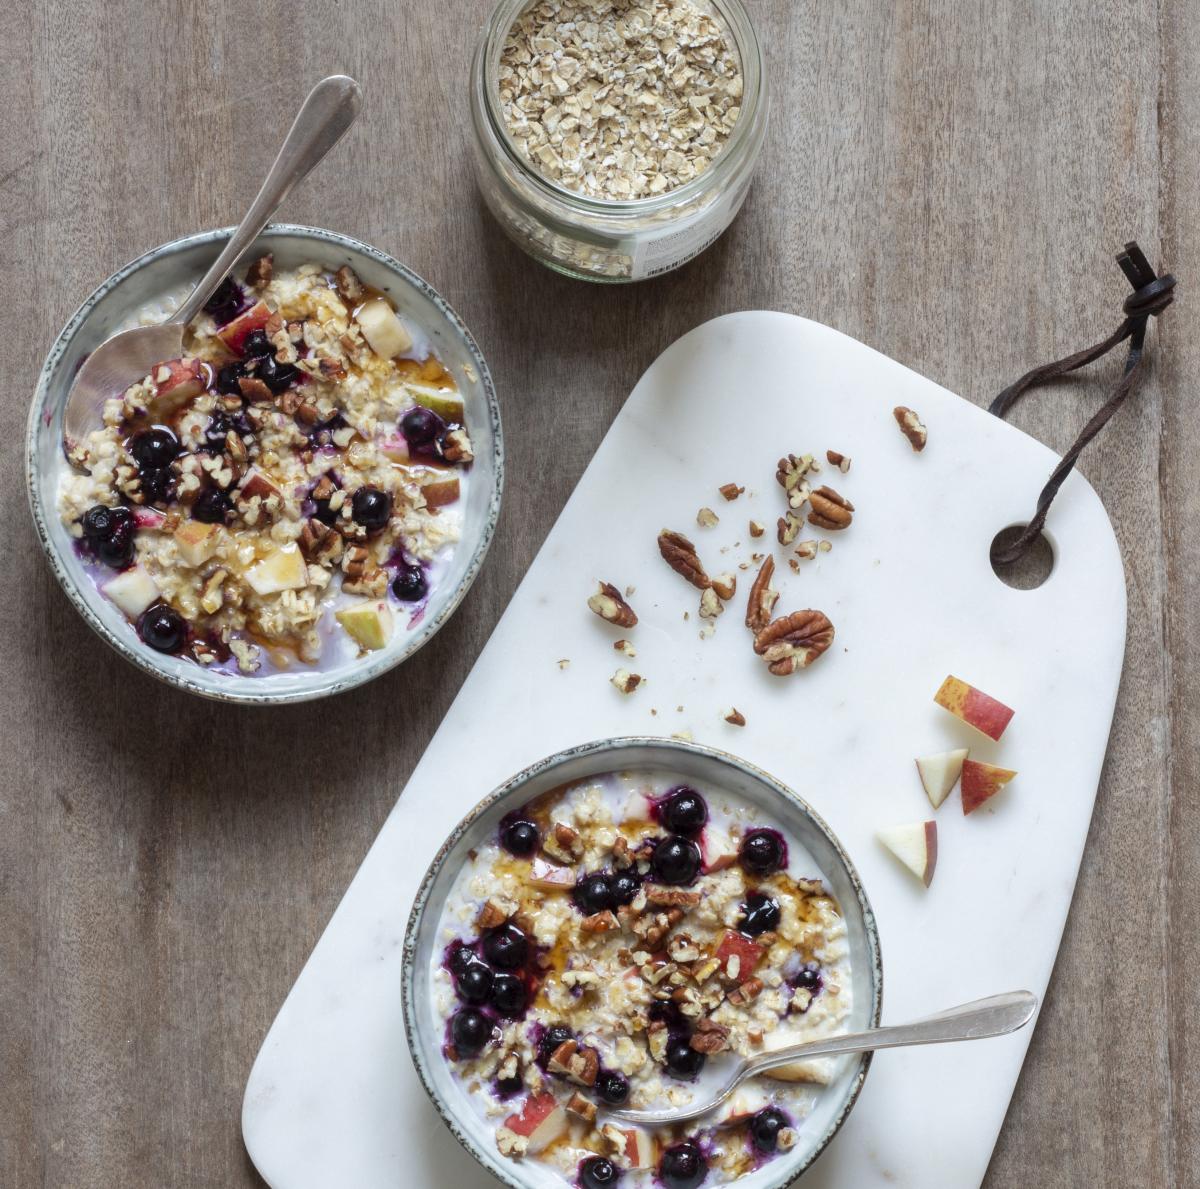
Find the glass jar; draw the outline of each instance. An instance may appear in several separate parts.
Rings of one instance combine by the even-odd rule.
[[[510,237],[533,258],[566,275],[602,282],[623,282],[655,277],[682,265],[713,243],[732,222],[746,196],[764,139],[769,107],[760,45],[741,0],[712,0],[697,5],[712,12],[731,34],[740,60],[743,88],[740,113],[725,145],[703,172],[673,191],[623,202],[582,195],[540,175],[519,152],[509,134],[500,105],[498,80],[501,54],[510,27],[532,0],[500,0],[480,38],[472,63],[471,100],[477,180],[488,207]]]

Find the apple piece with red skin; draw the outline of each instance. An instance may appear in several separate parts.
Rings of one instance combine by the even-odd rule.
[[[621,1129],[624,1139],[624,1148],[622,1154],[631,1169],[653,1169],[657,1163],[655,1143],[652,1134],[639,1128]]]
[[[1000,739],[1015,712],[1007,706],[957,677],[947,676],[934,697],[935,703],[996,742]]]
[[[945,800],[959,779],[964,761],[968,756],[968,749],[957,749],[946,752],[917,758],[915,762],[923,787],[933,808],[937,809]]]
[[[934,821],[925,821],[886,828],[878,831],[877,838],[890,852],[928,888],[932,881],[937,863],[937,827]],[[965,777],[964,773],[964,797],[965,793]]]
[[[764,948],[748,939],[742,934],[731,930],[726,932],[719,945],[715,955],[728,976],[730,962],[735,956],[739,962],[736,978],[744,978],[751,973],[763,956]]]
[[[568,1122],[565,1110],[560,1106],[552,1093],[543,1092],[528,1096],[519,1113],[506,1118],[503,1125],[515,1134],[526,1139],[528,1153],[537,1154],[563,1135],[567,1128]]]
[[[572,867],[552,863],[540,856],[535,856],[531,863],[529,881],[532,886],[544,891],[561,891],[573,889],[577,879],[576,873]]]
[[[961,796],[964,815],[969,814],[1002,789],[1018,774],[1014,771],[979,761],[968,760],[963,763],[962,775]]]
[[[457,501],[460,496],[460,485],[457,476],[428,483],[421,488],[427,507],[432,508],[444,506]]]
[[[281,496],[278,486],[269,477],[256,467],[250,467],[238,490],[238,500],[243,501],[248,501],[256,496],[264,501],[273,496]]]
[[[259,300],[249,309],[222,328],[216,335],[228,349],[238,355],[242,354],[245,341],[252,331],[263,328],[270,319],[273,313],[265,303]]]
[[[155,364],[150,373],[154,393],[148,403],[148,411],[156,415],[166,415],[208,389],[212,375],[211,368],[201,360],[172,359]]]

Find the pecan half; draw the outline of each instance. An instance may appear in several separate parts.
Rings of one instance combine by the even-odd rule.
[[[925,447],[927,440],[927,430],[916,412],[909,408],[902,406],[896,406],[892,412],[899,427],[909,442],[914,452],[921,452]]]
[[[245,283],[252,288],[258,288],[266,285],[271,281],[273,274],[273,257],[272,253],[266,253],[251,264],[245,276]]]
[[[831,646],[835,630],[829,619],[820,611],[807,609],[783,616],[770,623],[755,636],[754,649],[767,663],[771,673],[778,676],[788,676],[809,665]]]
[[[360,280],[350,267],[344,265],[338,269],[335,275],[335,285],[338,293],[346,303],[352,306],[361,302],[366,293]]]
[[[625,628],[631,628],[639,622],[635,612],[616,587],[610,583],[601,581],[595,594],[589,597],[587,604],[592,611],[606,621]]]
[[[672,568],[694,586],[702,590],[707,589],[711,584],[692,542],[683,535],[663,528],[658,537],[658,545],[661,556]]]
[[[811,493],[810,499],[811,509],[808,516],[809,523],[829,531],[841,530],[849,526],[852,520],[853,505],[831,488],[824,486]]]
[[[777,591],[770,586],[774,571],[774,559],[769,554],[764,560],[751,588],[749,595],[745,620],[746,626],[756,633],[763,631],[770,623],[772,610],[779,596]]]

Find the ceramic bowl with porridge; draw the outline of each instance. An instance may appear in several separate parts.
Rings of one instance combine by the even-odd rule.
[[[251,701],[317,696],[365,680],[414,652],[453,608],[477,569],[492,531],[500,490],[499,420],[486,369],[464,327],[434,292],[389,258],[331,233],[279,228],[269,230],[186,330],[182,357],[159,362],[97,410],[96,428],[49,466],[42,460],[78,359],[110,332],[167,317],[189,291],[210,239],[199,236],[158,250],[107,282],[73,320],[48,361],[31,425],[31,491],[36,519],[63,583],[92,620],[99,606],[104,636],[138,662],[199,692]]]
[[[511,1185],[661,1185],[673,1189],[729,1183],[783,1184],[815,1156],[851,1103],[867,1062],[849,1058],[797,1062],[749,1083],[713,1114],[682,1126],[636,1128],[611,1115],[614,1109],[660,1110],[685,1106],[736,1059],[868,1025],[878,1014],[877,945],[858,879],[822,823],[793,795],[740,761],[682,743],[616,741],[565,754],[486,801],[434,865],[414,911],[406,988],[410,1040],[426,1087],[476,1156]]]

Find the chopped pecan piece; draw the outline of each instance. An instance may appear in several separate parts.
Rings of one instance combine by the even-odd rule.
[[[567,1102],[566,1110],[589,1123],[595,1120],[597,1113],[597,1105],[576,1091]]]
[[[272,253],[266,253],[251,264],[245,276],[245,283],[252,288],[259,288],[265,286],[271,281],[273,274],[273,257]]]
[[[703,1031],[697,1030],[690,1038],[690,1047],[695,1051],[709,1055],[721,1052],[729,1047],[728,1031],[723,1028],[719,1030]]]
[[[646,884],[645,889],[648,903],[653,906],[660,907],[692,908],[699,904],[701,897],[699,892],[651,884]]]
[[[346,575],[352,579],[360,578],[366,571],[369,565],[369,551],[361,546],[352,546],[345,551],[342,563],[342,568]]]
[[[337,532],[314,518],[309,518],[301,529],[299,540],[300,547],[307,560],[321,562],[333,562],[340,558],[343,547],[343,539]]]
[[[724,721],[732,725],[740,727],[744,727],[747,721],[743,714],[734,707],[730,707],[724,716]]]
[[[296,419],[305,425],[314,425],[322,420],[322,414],[316,405],[306,401],[298,406],[295,413]]]
[[[343,379],[347,375],[345,367],[341,361],[328,356],[323,355],[318,358],[319,371],[324,378],[333,381]]]
[[[707,528],[715,527],[719,522],[719,518],[711,508],[703,507],[698,511],[696,519],[699,526]]]
[[[777,522],[777,540],[781,546],[789,546],[796,538],[803,524],[802,517],[789,510],[784,517],[779,518]]]
[[[718,488],[719,492],[726,501],[732,501],[737,499],[746,489],[733,483],[727,483]]]
[[[580,924],[580,928],[586,933],[602,933],[617,930],[620,926],[617,918],[611,910],[605,910],[585,917]]]
[[[473,461],[474,457],[469,437],[465,429],[460,427],[450,430],[441,437],[440,442],[442,455],[445,460],[452,463],[469,463]]]
[[[287,415],[293,415],[306,400],[299,390],[289,389],[275,395],[274,399],[275,407]],[[240,384],[245,382],[239,380]]]
[[[270,402],[273,398],[273,394],[264,382],[256,377],[240,377],[237,384],[244,398],[252,402],[263,403]]]
[[[771,586],[775,563],[772,556],[768,555],[764,560],[749,593],[745,622],[747,627],[757,633],[763,631],[770,624],[772,612],[780,594]]]
[[[724,573],[712,578],[712,588],[718,597],[725,601],[732,599],[736,592],[736,575],[729,573]]]
[[[672,568],[694,586],[702,590],[707,589],[711,584],[692,542],[683,535],[663,528],[658,537],[658,544],[661,556]]]
[[[579,1047],[576,1041],[568,1040],[554,1050],[549,1059],[547,1067],[551,1073],[559,1074],[580,1085],[589,1087],[594,1086],[598,1076],[599,1066],[598,1056],[594,1050]]]
[[[765,532],[765,527],[760,521],[754,520],[749,521],[749,534],[753,539],[761,538]]]
[[[327,475],[322,475],[313,488],[311,494],[313,499],[319,501],[328,500],[334,493],[338,489]]]
[[[698,960],[701,955],[698,947],[687,934],[679,933],[672,937],[668,944],[668,953],[672,960],[678,963],[690,963]]]
[[[752,977],[741,983],[727,998],[727,1002],[738,1007],[744,1006],[753,1001],[761,993],[764,988],[762,980],[755,976]]]
[[[482,907],[475,921],[476,928],[480,930],[492,929],[504,923],[507,919],[507,915],[499,905],[489,899]]]
[[[811,509],[808,516],[809,523],[829,531],[843,530],[850,525],[854,509],[851,503],[831,488],[823,486],[812,493],[810,497]]]
[[[753,648],[767,663],[771,673],[778,676],[788,676],[809,665],[828,649],[834,637],[834,628],[829,619],[820,611],[807,609],[783,616],[771,622],[756,635]]]
[[[841,473],[847,473],[850,468],[851,463],[851,459],[836,451],[832,450],[826,450],[826,456],[828,461],[831,465],[836,466]]]
[[[909,408],[902,406],[896,406],[892,412],[899,427],[909,442],[914,452],[921,452],[925,447],[927,440],[927,430],[916,412]]]
[[[551,858],[568,865],[574,863],[583,853],[583,842],[578,832],[565,823],[555,822],[543,841],[543,849]]]
[[[699,610],[700,617],[708,619],[714,619],[723,613],[724,607],[714,588],[710,586],[702,592]]]
[[[643,680],[641,676],[623,669],[617,669],[610,681],[622,694],[630,695],[639,687]]]
[[[365,290],[360,280],[349,266],[344,265],[335,272],[335,286],[338,293],[348,305],[353,306],[361,302],[365,295]]]
[[[587,605],[592,611],[606,621],[625,628],[631,628],[638,623],[637,615],[616,587],[610,583],[601,581],[598,585],[598,591],[588,598]]]
[[[612,850],[614,865],[618,870],[626,869],[634,864],[627,839],[622,835],[618,835],[613,845]]]
[[[812,455],[808,454],[798,457],[792,453],[778,460],[776,475],[777,481],[784,489],[790,508],[799,509],[808,498],[809,487],[804,477],[814,468]]]

